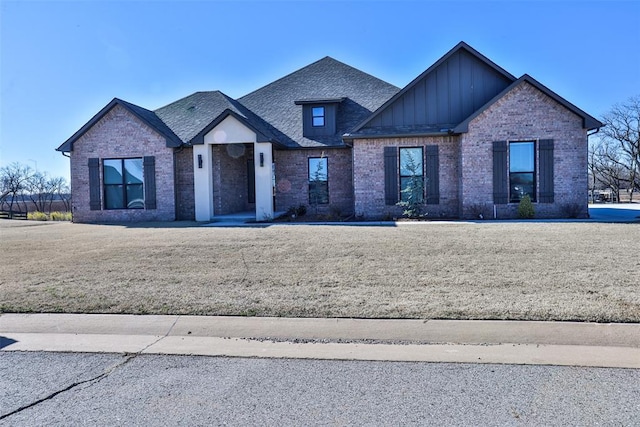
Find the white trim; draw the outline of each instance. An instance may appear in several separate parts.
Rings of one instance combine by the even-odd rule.
[[[254,151],[256,205],[256,221],[267,221],[273,219],[274,212],[273,199],[273,156],[271,143],[258,143],[256,134],[233,116],[228,116],[214,128],[204,135],[204,145],[193,145],[195,214],[196,221],[211,221],[214,216],[213,160],[211,145],[241,144],[253,143]],[[198,155],[202,156],[202,168],[199,168]]]

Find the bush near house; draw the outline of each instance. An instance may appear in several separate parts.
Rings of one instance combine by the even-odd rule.
[[[518,218],[525,219],[530,219],[534,218],[535,214],[534,208],[531,199],[529,195],[524,195],[520,201],[518,207]]]

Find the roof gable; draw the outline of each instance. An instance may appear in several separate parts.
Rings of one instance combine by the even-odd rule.
[[[117,105],[121,106],[134,115],[147,125],[165,138],[167,147],[177,147],[181,145],[181,141],[165,123],[157,117],[155,113],[138,106],[122,100],[115,98],[89,120],[85,125],[56,149],[58,151],[65,152],[69,152],[73,151],[73,144],[79,139]]]
[[[437,132],[450,129],[462,121],[513,82],[516,78],[464,42],[461,42],[452,49],[383,105],[370,117],[356,127],[352,133],[375,134],[393,129],[407,133]]]
[[[453,129],[453,133],[464,133],[468,131],[468,126],[470,122],[516,87],[525,82],[530,84],[562,106],[578,116],[582,119],[584,129],[590,130],[602,127],[604,124],[595,118],[560,96],[527,74],[525,74],[510,85],[478,109]]]
[[[239,103],[258,116],[270,125],[278,140],[284,145],[291,148],[333,146],[343,146],[342,134],[363,120],[400,89],[394,86],[330,57],[326,57],[275,81],[238,99]],[[303,120],[302,105],[310,103],[336,102],[342,100],[338,107],[337,116],[336,131],[334,135],[315,136],[311,138],[303,136]]]
[[[210,91],[206,92],[197,92],[154,111],[179,137],[185,144],[204,144],[204,135],[216,126],[230,114],[256,133],[259,142],[271,141],[277,143],[278,137],[266,122],[237,101],[219,91]]]

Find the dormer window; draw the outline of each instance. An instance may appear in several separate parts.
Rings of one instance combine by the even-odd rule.
[[[331,136],[336,134],[337,130],[337,117],[340,103],[346,98],[322,98],[320,99],[307,99],[295,101],[295,104],[302,106],[302,114],[303,136],[309,138],[320,136]]]
[[[312,126],[315,127],[324,127],[325,125],[325,107],[323,106],[320,106],[316,107],[312,107]]]

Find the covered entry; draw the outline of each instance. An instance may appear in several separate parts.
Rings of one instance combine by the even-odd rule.
[[[204,135],[204,144],[193,145],[195,208],[196,221],[212,221],[216,215],[225,215],[249,211],[255,212],[255,220],[260,221],[272,219],[274,214],[273,197],[273,164],[272,144],[268,142],[258,142],[256,132],[232,115],[227,115],[224,119]]]

